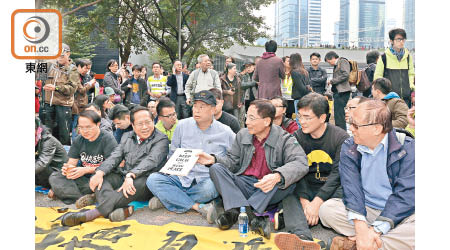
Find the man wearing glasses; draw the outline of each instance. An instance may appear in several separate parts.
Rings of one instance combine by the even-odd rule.
[[[391,47],[387,48],[378,61],[374,75],[374,80],[384,77],[389,79],[392,84],[392,91],[395,92],[410,106],[411,98],[411,93],[415,87],[414,82],[415,76],[413,60],[407,48],[403,47],[407,38],[405,30],[399,28],[389,31],[389,36]]]
[[[216,209],[212,209],[219,204],[212,200],[218,197],[218,193],[210,177],[210,168],[201,163],[194,166],[187,176],[179,176],[160,173],[154,173],[150,175],[147,181],[147,185],[150,190],[155,196],[149,202],[149,209],[154,210],[165,207],[170,211],[178,213],[184,213],[191,209],[196,210],[212,224],[217,217]],[[175,130],[170,147],[169,157],[174,153],[177,148],[196,149],[200,149],[207,154],[214,154],[218,156],[224,156],[231,147],[235,137],[235,135],[229,127],[215,120],[214,117],[216,102],[214,95],[209,90],[203,90],[193,95],[193,117],[180,120]]]
[[[197,162],[206,165],[220,163],[211,166],[210,171],[211,178],[218,191],[222,195],[225,212],[219,215],[216,223],[221,230],[226,230],[230,228],[238,221],[239,207],[246,207],[251,229],[261,235],[269,239],[271,231],[269,217],[256,217],[252,210],[262,214],[269,205],[274,205],[280,202],[293,191],[296,185],[292,185],[305,175],[308,171],[306,155],[294,137],[280,127],[273,124],[275,113],[275,108],[269,100],[255,100],[250,105],[247,113],[246,122],[247,128],[241,129],[237,135],[232,147],[226,156],[201,153]]]
[[[76,137],[68,153],[69,159],[63,166],[61,170],[54,173],[48,178],[55,196],[66,204],[73,204],[76,200],[76,207],[80,208],[85,206],[94,204],[95,197],[89,187],[89,179],[95,171],[98,166],[110,155],[117,145],[117,143],[112,134],[100,129],[101,118],[95,111],[85,110],[79,114],[78,121],[78,127],[80,135]],[[77,166],[79,161],[81,161],[81,166]]]
[[[332,228],[337,232],[348,237],[338,236],[334,238],[330,249],[354,249],[373,249],[415,249],[415,140],[407,136],[402,142],[398,139],[392,125],[391,114],[383,101],[377,100],[369,100],[358,105],[350,119],[351,129],[354,137],[345,141],[342,146],[339,166],[340,178],[343,191],[343,199],[330,199],[321,206],[319,213],[320,220],[324,226]],[[343,248],[337,246],[347,246]]]
[[[172,139],[173,134],[178,123],[177,114],[175,110],[175,103],[170,100],[169,98],[165,97],[161,97],[156,107],[157,112],[159,120],[155,126],[156,128],[168,137],[169,141],[173,140]]]
[[[362,96],[356,96],[354,97],[348,101],[346,107],[344,108],[345,112],[346,128],[347,128],[346,132],[351,136],[352,136],[352,133],[350,129],[350,118],[352,115],[354,110],[357,106],[359,104],[367,100],[370,100],[366,97]]]
[[[133,213],[133,206],[127,206],[131,201],[144,201],[151,198],[151,193],[146,187],[145,183],[149,174],[159,170],[166,163],[169,142],[166,136],[154,128],[153,118],[149,110],[144,107],[137,107],[131,111],[130,117],[133,131],[128,132],[123,135],[120,143],[111,154],[99,167],[95,169],[95,174],[90,178],[89,187],[95,194],[96,199],[98,203],[95,209],[86,211],[65,213],[61,219],[61,224],[65,226],[74,226],[89,221],[91,221],[101,216],[108,218],[112,221],[123,221]],[[118,165],[125,159],[125,165],[122,167]]]

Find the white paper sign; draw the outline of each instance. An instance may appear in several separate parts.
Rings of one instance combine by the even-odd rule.
[[[199,149],[193,149],[177,148],[173,155],[170,158],[164,166],[159,172],[172,175],[183,176],[187,176],[196,163],[199,158],[195,155],[203,151]]]

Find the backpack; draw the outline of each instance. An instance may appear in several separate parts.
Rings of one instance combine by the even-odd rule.
[[[192,84],[193,88],[192,86],[191,95],[191,99],[194,96],[197,83],[198,76],[201,69],[201,67],[193,72],[194,74],[194,78]],[[217,73],[218,72],[214,70],[210,70],[211,76],[213,79],[213,86],[215,85],[215,81]]]
[[[350,85],[356,85],[358,82],[358,65],[356,61],[345,59],[347,58],[343,58],[348,61],[350,65],[350,69],[349,78],[348,80]]]
[[[368,67],[366,67],[358,71],[358,80],[356,84],[357,86],[358,91],[363,92],[367,91],[371,86],[372,85],[368,78],[366,71]]]

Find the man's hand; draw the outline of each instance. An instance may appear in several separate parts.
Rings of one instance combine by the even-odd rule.
[[[381,237],[380,239],[380,234],[375,232],[373,228],[374,227],[368,228],[366,222],[364,221],[357,220],[353,220],[355,225],[356,237],[356,245],[358,250],[376,250],[380,248],[381,248],[382,244]]]
[[[62,168],[61,171],[62,169],[62,174],[63,176],[67,176],[68,173],[72,171],[70,170],[74,168],[77,167],[71,164],[65,163],[64,163]]]
[[[187,105],[191,105],[191,100],[189,97],[187,100],[186,98],[186,103]]]
[[[274,174],[270,174],[266,175],[260,180],[256,183],[255,182],[254,187],[259,188],[265,193],[267,193],[271,191],[277,183],[281,181],[281,175],[278,173],[272,173]]]
[[[125,160],[121,160],[123,161],[119,164],[119,167],[123,168],[125,165]]]
[[[100,170],[98,170],[95,175],[91,177],[89,184],[90,188],[94,193],[95,191],[95,189],[98,185],[98,190],[100,190],[102,185],[103,181],[104,172]]]
[[[327,83],[327,85],[331,85],[331,80],[328,80]]]
[[[51,84],[48,84],[44,85],[43,89],[46,91],[53,91],[57,88],[53,85]]]
[[[414,128],[415,128],[415,106],[412,107],[412,108],[408,110],[407,117],[408,122],[409,126],[409,127]]]
[[[215,160],[213,156],[208,154],[204,152],[201,152],[196,155],[197,156],[199,157],[197,161],[197,163],[204,165],[214,164],[215,162]]]
[[[312,202],[311,202],[304,207],[305,216],[306,216],[308,223],[311,226],[317,225],[319,218],[319,209],[322,204],[323,204],[323,200],[321,198],[317,197],[315,197]]]
[[[71,169],[65,173],[67,173],[66,178],[69,179],[76,179],[80,177],[85,175],[87,172],[86,173],[87,168],[85,167],[77,167],[73,168],[69,168]]]
[[[126,194],[133,195],[136,193],[136,190],[133,184],[133,179],[131,178],[125,178],[125,179],[122,185],[117,191],[118,192],[122,191],[124,196],[127,198],[128,198],[128,195]]]

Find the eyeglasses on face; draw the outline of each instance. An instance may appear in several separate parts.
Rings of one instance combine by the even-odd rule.
[[[355,123],[354,122],[350,116],[349,121],[350,125],[356,130],[357,130],[361,127],[371,126],[372,125],[376,125],[380,123],[374,123],[364,124],[360,125]]]
[[[166,115],[160,115],[161,117],[170,118],[177,117],[175,116],[177,115],[175,111],[174,113]]]
[[[152,125],[150,124],[153,124],[153,121],[148,120],[146,121],[140,122],[135,124],[135,126],[139,128],[143,128],[144,126],[144,125],[148,127]]]
[[[78,128],[79,130],[84,132],[91,131],[95,128],[95,126],[91,126],[83,127],[78,126]]]
[[[246,113],[245,118],[245,119],[249,121],[253,121],[261,119],[263,119],[265,118],[255,117],[251,115],[247,115]]]
[[[349,111],[349,110],[357,108],[356,106],[349,106],[344,108],[345,111]]]

